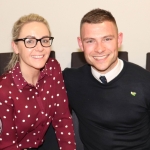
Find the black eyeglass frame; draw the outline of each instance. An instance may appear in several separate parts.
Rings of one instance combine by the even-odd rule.
[[[54,37],[43,37],[39,39],[33,38],[26,38],[18,39],[14,40],[14,42],[23,41],[26,48],[32,48],[36,47],[36,46],[39,40],[40,42],[43,47],[50,47],[52,45]],[[31,47],[27,47],[25,41],[27,39],[35,39],[36,41],[36,42],[35,46]],[[50,38],[48,39],[52,41],[51,42],[50,46],[43,46],[41,40],[45,38]]]

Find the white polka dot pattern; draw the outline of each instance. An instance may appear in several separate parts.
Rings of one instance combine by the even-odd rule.
[[[58,140],[59,145],[61,150],[75,150],[76,146],[75,147],[74,135],[71,117],[69,111],[68,106],[68,102],[66,94],[66,91],[64,87],[64,83],[62,77],[60,66],[57,61],[53,59],[49,59],[49,60],[44,69],[41,71],[39,79],[37,83],[36,87],[33,86],[27,83],[22,76],[18,62],[14,69],[8,73],[1,76],[0,83],[0,111],[1,109],[0,117],[2,124],[1,126],[7,126],[7,128],[2,128],[0,136],[0,149],[4,149],[7,147],[17,150],[35,147],[38,147],[43,141],[43,137],[51,121],[55,129]]]

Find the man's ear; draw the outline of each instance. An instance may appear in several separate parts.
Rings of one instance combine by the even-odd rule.
[[[118,33],[118,48],[120,48],[122,44],[123,38],[123,33]]]
[[[19,53],[17,44],[13,41],[12,41],[11,45],[14,52],[14,53],[18,54]]]
[[[78,44],[81,50],[84,51],[83,47],[83,43],[82,42],[81,37],[77,37]]]

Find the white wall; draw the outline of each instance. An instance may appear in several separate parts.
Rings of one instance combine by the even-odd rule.
[[[41,15],[47,19],[49,23],[51,28],[52,34],[55,37],[52,49],[56,50],[56,58],[60,63],[63,70],[66,67],[70,67],[71,52],[78,51],[78,47],[76,37],[79,36],[79,27],[80,21],[83,15],[89,11],[95,8],[102,8],[111,11],[116,19],[118,25],[119,31],[123,32],[124,36],[122,47],[122,51],[129,51],[129,61],[136,63],[145,68],[146,60],[146,53],[150,51],[150,0],[90,0],[92,1],[86,0],[40,0],[0,0],[0,53],[4,52],[8,52],[12,51],[10,41],[11,43],[11,30],[14,22],[20,17],[27,14],[32,13],[37,13]]]

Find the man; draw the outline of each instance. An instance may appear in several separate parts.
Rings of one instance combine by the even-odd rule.
[[[79,128],[80,136],[84,146],[84,150],[150,150],[150,120],[149,116],[150,104],[150,73],[138,65],[124,61],[118,58],[118,49],[121,45],[123,37],[123,33],[119,33],[115,19],[109,11],[99,9],[95,9],[85,14],[81,21],[80,30],[80,36],[78,39],[79,48],[84,52],[85,58],[88,64],[76,69],[65,69],[63,73],[66,87],[71,108],[74,110],[79,120]]]

